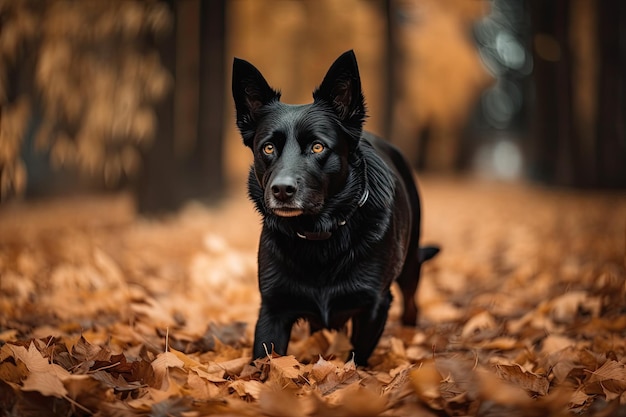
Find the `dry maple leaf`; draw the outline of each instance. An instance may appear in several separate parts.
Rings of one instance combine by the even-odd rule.
[[[109,360],[111,356],[111,352],[109,349],[94,345],[90,343],[86,340],[82,334],[79,339],[72,347],[71,350],[71,354],[73,358],[77,360],[82,362],[93,361],[105,361]]]
[[[30,372],[23,384],[22,389],[26,391],[36,391],[47,396],[53,396],[61,398],[67,395],[67,391],[63,384],[63,380],[70,378],[71,374],[63,368],[53,363],[49,363],[48,359],[44,358],[35,345],[34,341],[30,343],[28,350],[22,346],[11,345],[10,347],[14,354],[15,358],[23,362]]]
[[[60,398],[65,397],[68,393],[60,378],[53,373],[37,372],[31,372],[23,383],[22,390],[27,391],[36,391],[45,396],[52,396]]]

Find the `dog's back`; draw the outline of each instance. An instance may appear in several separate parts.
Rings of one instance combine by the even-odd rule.
[[[388,142],[368,132],[363,132],[363,139],[372,144],[382,158],[394,172],[399,182],[399,187],[403,188],[407,198],[406,206],[400,205],[398,210],[402,210],[405,206],[411,213],[411,220],[409,242],[406,256],[402,271],[396,278],[403,296],[404,308],[402,319],[403,324],[411,326],[416,324],[418,311],[415,298],[415,294],[421,273],[421,264],[435,256],[439,251],[438,247],[431,246],[420,248],[419,242],[421,227],[421,206],[416,182],[411,168],[407,160],[397,148]]]

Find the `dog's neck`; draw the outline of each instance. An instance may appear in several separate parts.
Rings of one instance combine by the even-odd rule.
[[[297,231],[296,234],[299,238],[307,240],[316,241],[321,241],[329,239],[336,230],[345,225],[358,209],[365,205],[368,199],[369,195],[369,190],[367,180],[365,177],[363,192],[360,199],[357,204],[357,205],[346,217],[341,220],[329,231],[315,232],[301,231]]]

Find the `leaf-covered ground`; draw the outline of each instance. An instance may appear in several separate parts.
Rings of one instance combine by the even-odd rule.
[[[433,416],[452,415],[509,416],[589,414],[626,416],[626,197],[617,193],[577,192],[528,186],[427,178],[421,181],[424,210],[424,241],[442,245],[442,254],[425,267],[418,297],[421,308],[420,324],[413,329],[398,325],[399,307],[395,303],[386,330],[368,368],[357,368],[348,360],[349,342],[344,334],[325,332],[309,337],[305,323],[295,327],[288,357],[267,357],[251,366],[250,349],[259,298],[256,287],[255,256],[260,221],[241,189],[219,207],[208,209],[192,203],[177,214],[159,219],[137,218],[128,195],[84,197],[3,207],[0,211],[0,416],[83,415],[116,416],[189,416],[220,415],[243,416]]]

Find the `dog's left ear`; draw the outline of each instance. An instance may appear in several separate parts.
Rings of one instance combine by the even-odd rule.
[[[360,137],[364,120],[366,116],[366,109],[362,92],[359,72],[356,57],[353,51],[351,50],[342,54],[332,65],[325,76],[321,84],[313,93],[313,97],[316,102],[322,101],[330,104],[348,132],[358,140]]]

